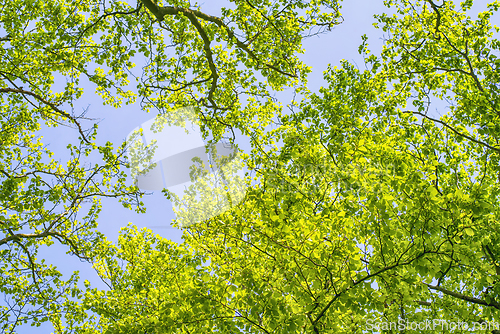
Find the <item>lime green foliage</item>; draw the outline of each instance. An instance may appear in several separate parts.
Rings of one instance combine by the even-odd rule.
[[[397,15],[378,15],[376,25],[387,33],[382,54],[371,56],[366,37],[358,51],[365,56],[367,69],[362,71],[345,61],[325,72],[326,85],[317,93],[308,92],[305,77],[310,69],[298,61],[302,40],[313,26],[324,30],[337,22],[339,5],[325,1],[234,1],[231,9],[223,9],[223,18],[210,16],[180,0],[161,3],[144,0],[135,8],[113,1],[104,14],[98,5],[89,9],[77,33],[69,36],[90,47],[72,48],[107,68],[88,75],[108,104],[134,98],[125,88],[132,57],[145,61],[137,92],[146,109],[156,108],[166,113],[180,106],[194,105],[206,129],[218,138],[233,127],[252,137],[253,152],[243,157],[260,183],[249,188],[243,202],[214,218],[184,228],[185,243],[178,245],[132,226],[124,229],[116,246],[98,237],[89,259],[110,289],[103,291],[87,286],[87,291],[65,290],[66,323],[58,325],[60,313],[50,312],[56,332],[99,333],[358,333],[375,331],[369,324],[441,320],[468,323],[500,322],[499,146],[499,42],[492,34],[499,29],[490,23],[500,2],[489,3],[488,10],[472,20],[465,12],[473,2],[467,0],[457,7],[450,1],[385,1],[396,9]],[[285,113],[271,97],[272,90],[279,90],[292,85],[304,98]],[[19,99],[19,110],[7,112],[36,129],[37,121],[26,115],[21,93],[11,92],[8,98]],[[13,189],[26,179],[6,177],[1,190],[16,199]],[[86,235],[72,239],[85,250]],[[109,147],[99,149],[107,158],[116,157]],[[15,247],[18,239],[6,235],[6,243]],[[2,253],[21,263],[14,250]],[[25,287],[20,284],[9,293],[18,295]],[[435,112],[441,99],[450,105]],[[275,115],[277,126],[265,128]],[[40,302],[47,310],[49,302],[41,295]],[[51,196],[70,196],[63,192],[52,191]],[[112,189],[118,198],[124,188]],[[165,52],[173,44],[174,57]],[[98,43],[90,38],[101,31]]]
[[[185,1],[155,3],[145,0],[131,5],[121,1],[39,1],[9,0],[1,4],[0,19],[0,183],[0,253],[0,289],[5,296],[5,303],[1,304],[0,325],[4,332],[14,332],[23,324],[39,325],[49,320],[59,333],[93,328],[96,316],[79,307],[78,300],[85,297],[77,273],[67,278],[49,262],[39,259],[40,248],[59,243],[71,254],[100,268],[111,260],[101,262],[102,257],[111,256],[111,245],[97,229],[97,221],[101,206],[100,197],[118,198],[125,207],[145,211],[140,199],[142,194],[135,186],[128,184],[122,167],[126,166],[125,144],[115,149],[110,142],[101,147],[96,145],[97,125],[86,125],[84,115],[75,114],[74,109],[79,108],[84,86],[89,87],[102,97],[103,103],[117,107],[140,100],[144,110],[156,109],[165,114],[184,106],[193,106],[202,120],[204,134],[211,132],[216,140],[235,127],[246,133],[256,132],[270,122],[279,105],[272,97],[273,91],[294,85],[304,85],[306,74],[311,70],[298,59],[302,39],[331,28],[340,18],[338,3],[334,0],[259,2],[238,1],[229,9],[222,8],[222,17],[211,16]],[[39,130],[52,131],[61,123],[75,128],[75,138],[66,138],[69,158],[65,161],[48,150],[39,135]],[[89,165],[83,161],[98,156],[99,164]],[[243,106],[244,97],[250,102]],[[134,62],[141,64],[136,70]]]
[[[124,163],[124,146],[115,151],[109,143],[101,147],[94,144],[97,126],[85,130],[81,118],[72,112],[74,102],[84,91],[79,87],[81,75],[93,76],[86,68],[94,52],[91,42],[77,34],[86,20],[82,12],[89,12],[92,5],[79,2],[48,1],[9,1],[3,3],[0,13],[0,222],[0,290],[4,296],[0,309],[0,327],[2,332],[14,332],[18,326],[27,323],[37,326],[50,320],[56,329],[62,330],[63,309],[82,294],[77,287],[78,272],[66,278],[49,262],[37,258],[40,248],[60,243],[68,253],[85,261],[90,261],[103,245],[105,239],[96,229],[98,216],[101,209],[100,197],[116,197],[126,206],[134,205],[139,210],[143,210],[139,204],[140,194],[136,188],[125,184],[125,174],[119,169]],[[66,138],[69,159],[63,162],[43,144],[38,132],[43,126],[47,130],[63,123],[75,128],[74,138]],[[100,163],[93,166],[81,162],[93,151],[100,152]],[[63,82],[55,83],[55,77],[67,77]]]
[[[469,2],[456,9],[448,0],[442,5],[427,1],[390,1],[387,5],[396,6],[398,15],[379,15],[377,25],[389,34],[380,56],[370,55],[366,37],[359,51],[365,55],[368,69],[362,71],[345,61],[339,68],[331,68],[324,74],[327,85],[316,94],[304,92],[305,99],[293,107],[291,113],[280,114],[277,128],[253,136],[253,150],[246,163],[255,170],[260,184],[250,188],[243,202],[231,211],[185,229],[185,244],[210,262],[196,268],[203,271],[201,280],[195,278],[183,285],[185,294],[198,293],[176,303],[177,293],[152,298],[145,304],[152,309],[145,315],[135,306],[133,322],[121,316],[113,323],[108,316],[100,322],[111,332],[138,333],[134,326],[142,321],[147,332],[176,333],[212,332],[281,333],[360,333],[364,330],[373,331],[368,325],[383,322],[423,322],[435,319],[453,322],[499,322],[500,297],[498,175],[500,101],[498,94],[500,44],[492,35],[497,28],[491,26],[490,19],[499,6],[498,1],[491,4],[475,21],[464,14]],[[139,280],[142,270],[131,269],[114,280],[125,284]],[[449,108],[432,113],[436,99],[448,101]],[[130,299],[131,288],[116,288],[113,293]],[[128,315],[131,309],[108,300]],[[105,305],[91,309],[102,315]],[[143,261],[154,261],[157,255],[147,255]],[[152,274],[144,283],[163,277]],[[168,269],[159,260],[153,266]],[[136,232],[129,230],[123,236],[134,236]],[[144,288],[134,296],[151,290]],[[184,308],[190,312],[186,319]]]

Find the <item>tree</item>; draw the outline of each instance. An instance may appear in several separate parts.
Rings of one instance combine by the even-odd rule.
[[[139,98],[144,110],[156,109],[163,114],[184,106],[194,106],[202,120],[205,134],[211,133],[216,141],[236,128],[247,134],[261,132],[280,108],[271,94],[288,86],[303,86],[309,69],[298,58],[302,39],[328,30],[340,21],[339,7],[336,0],[304,1],[235,1],[232,9],[223,8],[221,17],[210,16],[186,1],[155,2],[144,0],[132,5],[119,1],[34,1],[10,0],[5,2],[0,13],[0,70],[1,126],[0,175],[1,263],[0,288],[7,298],[0,317],[3,331],[12,333],[23,323],[38,325],[49,320],[57,332],[71,331],[91,315],[76,307],[84,292],[78,285],[78,273],[64,279],[57,268],[36,257],[40,247],[49,246],[55,241],[66,246],[70,254],[98,266],[102,259],[112,253],[109,243],[97,228],[97,218],[101,209],[100,198],[113,197],[121,200],[124,206],[141,211],[145,209],[140,200],[143,193],[127,180],[123,168],[128,165],[125,143],[115,149],[111,143],[96,145],[97,124],[89,125],[83,114],[79,115],[74,111],[83,93],[83,87],[92,84],[105,103],[118,108]],[[70,158],[66,161],[53,155],[36,136],[41,127],[56,127],[61,124],[74,127],[80,137],[68,145]],[[100,155],[100,163],[95,165],[84,164],[85,156]],[[143,65],[139,72],[134,72],[134,61]],[[136,79],[137,87],[130,86],[130,78]]]
[[[89,42],[82,48],[73,47],[77,37],[71,34],[81,29],[82,15],[74,15],[73,10],[86,10],[87,6],[73,3],[66,6],[58,1],[29,2],[11,1],[1,6],[0,21],[3,35],[0,40],[0,117],[1,121],[0,142],[0,254],[0,289],[5,296],[0,313],[2,332],[14,332],[17,326],[28,322],[34,325],[50,320],[57,329],[61,326],[60,305],[80,293],[77,288],[78,272],[69,277],[63,277],[59,270],[43,259],[37,259],[40,248],[51,245],[55,242],[65,245],[69,254],[88,262],[106,239],[96,229],[98,216],[101,209],[100,197],[117,197],[126,206],[135,205],[138,210],[142,210],[139,200],[140,192],[135,187],[127,186],[122,171],[124,148],[114,152],[110,144],[99,147],[94,143],[97,125],[85,131],[82,121],[85,115],[75,115],[72,103],[82,95],[82,89],[78,87],[80,74],[92,76],[83,66],[91,57]],[[80,138],[67,138],[69,160],[63,162],[53,159],[53,154],[36,135],[42,126],[55,127],[60,124],[73,126]],[[101,163],[94,166],[85,165],[81,161],[93,151],[101,152]],[[68,78],[60,91],[52,92],[56,75]]]
[[[293,105],[290,113],[278,113],[278,127],[254,134],[254,150],[246,162],[258,173],[260,184],[250,188],[244,201],[231,211],[185,229],[185,244],[175,246],[149,233],[132,228],[124,230],[120,241],[101,262],[100,271],[112,288],[108,291],[89,290],[80,306],[80,310],[91,310],[101,316],[93,332],[118,333],[160,332],[169,333],[218,332],[273,333],[346,333],[383,330],[387,332],[467,332],[465,325],[498,333],[500,301],[499,268],[499,115],[499,41],[492,34],[500,28],[491,25],[491,17],[500,6],[496,0],[475,21],[466,15],[473,1],[463,3],[401,0],[385,2],[397,10],[396,16],[378,15],[378,26],[389,34],[380,56],[370,55],[366,38],[358,51],[366,56],[366,70],[360,70],[344,61],[340,68],[331,68],[324,74],[328,84],[316,94],[303,90],[304,100]],[[448,101],[448,110],[439,110],[442,116],[431,114],[431,102]],[[280,148],[274,145],[279,139],[284,143]]]

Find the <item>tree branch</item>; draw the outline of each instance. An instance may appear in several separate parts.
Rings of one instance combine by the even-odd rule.
[[[0,240],[0,246],[10,241],[17,241],[23,239],[29,239],[44,238],[44,237],[57,235],[59,236],[61,235],[57,232],[46,231],[41,233],[35,234],[36,233],[25,234],[23,233],[13,234]]]
[[[128,15],[138,13],[142,7],[142,3],[139,3],[136,9],[132,11],[127,12],[123,12],[119,11],[106,13],[102,15],[93,23],[88,26],[81,32],[76,40],[75,46],[78,45],[81,39],[88,30],[93,27],[97,25],[100,21],[108,16],[123,15]]]
[[[422,113],[414,111],[404,111],[404,113],[411,113],[419,115],[424,117],[434,122],[441,124],[447,128],[451,130],[456,134],[476,143],[484,146],[490,149],[500,153],[500,149],[489,145],[489,144],[479,141],[465,134],[461,133],[446,123],[440,120],[432,118]]]
[[[489,306],[494,307],[500,310],[500,303],[492,299],[488,302],[484,300],[473,297],[467,296],[463,294],[451,291],[439,286],[435,286],[425,283],[424,284],[430,289],[439,291],[447,295],[469,302],[486,306]]]
[[[422,306],[426,306],[430,307],[432,304],[431,302],[416,300],[414,302]]]
[[[439,8],[440,8],[444,5],[441,5],[437,6],[434,2],[430,0],[426,0],[426,2],[430,4],[432,8],[435,12],[437,17],[436,18],[435,33],[440,33],[439,28],[441,20],[441,13],[439,12]],[[437,38],[439,39],[439,35],[436,36],[438,36]]]
[[[37,94],[30,91],[25,90],[21,88],[0,88],[0,93],[21,93],[26,99],[26,94],[35,98],[39,101],[47,105],[54,111],[58,114],[71,120],[78,128],[78,130],[83,139],[87,144],[91,144],[89,140],[86,137],[79,123],[75,118],[64,111],[58,108],[55,104],[50,102],[46,100],[41,96]]]
[[[220,18],[206,14],[200,11],[191,9],[171,6],[161,7],[157,5],[151,0],[140,0],[153,15],[157,18],[160,23],[166,15],[177,15],[180,13],[184,13],[189,19],[189,16],[194,16],[205,21],[214,23],[218,26],[226,31],[230,39],[233,39],[238,47],[244,51],[253,59],[259,63],[261,62],[254,52],[248,48],[248,46],[238,39],[230,28]],[[264,62],[265,66],[286,76],[297,78],[297,73],[288,73],[270,64]],[[194,24],[192,19],[190,20],[200,33],[200,31],[197,26]],[[206,46],[206,42],[202,35],[201,37],[203,38]]]
[[[219,76],[213,59],[213,54],[211,50],[211,45],[210,47],[211,42],[203,28],[195,15],[191,13],[185,13],[188,18],[193,25],[197,30],[201,37],[204,43],[204,49],[211,73],[212,80],[211,87],[208,94],[207,99],[214,105],[216,104],[213,100],[213,94],[217,86],[217,81]]]
[[[487,244],[483,246],[483,252],[484,250],[486,254],[489,255],[491,261],[495,268],[496,274],[499,275],[500,275],[500,268],[496,259],[493,253]]]

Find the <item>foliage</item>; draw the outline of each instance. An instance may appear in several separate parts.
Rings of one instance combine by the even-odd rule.
[[[36,326],[49,320],[57,332],[71,331],[73,324],[88,321],[82,328],[90,326],[92,315],[74,308],[83,292],[77,284],[78,272],[67,279],[54,265],[37,258],[40,249],[58,242],[66,246],[69,253],[95,265],[106,254],[110,245],[96,227],[101,205],[99,197],[116,197],[127,207],[141,211],[145,209],[139,199],[142,194],[135,186],[128,184],[122,167],[127,165],[125,143],[115,150],[110,142],[102,146],[95,145],[97,125],[89,126],[83,114],[78,116],[74,110],[83,95],[83,87],[94,86],[104,103],[119,107],[140,98],[144,111],[156,107],[162,114],[186,105],[193,105],[202,117],[205,133],[212,132],[216,139],[235,126],[246,132],[264,126],[278,106],[272,97],[272,91],[303,82],[309,69],[298,60],[302,38],[319,33],[337,23],[339,16],[337,2],[327,0],[304,2],[237,1],[232,9],[223,9],[223,18],[207,15],[185,1],[174,1],[164,4],[144,0],[132,6],[122,1],[36,1],[10,0],[2,3],[0,17],[0,90],[1,106],[0,159],[1,263],[0,288],[5,295],[0,319],[3,332],[13,332],[25,322]],[[74,127],[80,137],[76,140],[68,138],[68,160],[59,156],[55,159],[37,134],[61,124]],[[99,155],[100,164],[89,165],[84,162],[89,157]],[[243,108],[239,96],[248,96],[250,102]],[[134,72],[135,61],[143,65],[139,74]],[[130,86],[130,79],[136,79],[137,87]]]
[[[139,326],[149,332],[172,332],[327,333],[375,331],[377,325],[423,323],[432,319],[471,325],[499,322],[498,177],[498,80],[498,40],[494,39],[490,18],[499,5],[496,1],[474,21],[463,14],[470,4],[465,3],[457,10],[450,1],[439,6],[432,2],[392,1],[387,4],[397,7],[397,16],[379,15],[378,24],[389,34],[380,57],[370,55],[366,39],[360,49],[366,59],[367,69],[362,71],[345,61],[340,68],[331,68],[324,74],[328,84],[317,94],[310,93],[287,114],[280,114],[278,127],[254,137],[254,150],[246,162],[258,173],[259,185],[251,188],[242,204],[233,210],[185,230],[186,244],[211,260],[203,267],[210,278],[194,289],[198,295],[175,304],[175,298],[165,294],[146,303],[151,308],[146,318],[136,307],[134,319],[154,324],[150,331],[146,324]],[[108,332],[140,332],[123,317],[111,325],[106,322]],[[442,117],[433,116],[430,111],[431,99],[443,99],[449,103],[448,111],[441,110]],[[112,294],[133,299],[131,289],[116,288]],[[122,275],[112,282],[129,282],[128,276]],[[143,271],[129,270],[126,275],[139,275]],[[185,292],[189,294],[193,287],[185,283]],[[182,310],[186,307],[190,310],[187,319]],[[452,331],[441,326],[436,327],[444,332]],[[98,306],[93,311],[102,314]]]
[[[248,167],[255,171],[258,184],[250,187],[242,203],[218,216],[184,228],[184,244],[178,245],[133,227],[124,229],[117,245],[108,244],[89,224],[84,235],[66,238],[82,244],[71,248],[87,250],[88,235],[98,236],[90,260],[110,289],[103,291],[87,286],[85,293],[75,289],[74,300],[65,295],[68,315],[63,325],[54,311],[51,320],[57,332],[98,333],[237,333],[358,333],[378,330],[368,325],[423,323],[431,319],[472,324],[500,322],[499,176],[499,43],[490,19],[500,6],[496,0],[475,21],[466,15],[473,1],[464,1],[458,8],[451,2],[392,0],[385,3],[396,8],[395,16],[379,15],[377,26],[388,34],[381,55],[370,55],[366,36],[358,51],[365,56],[367,70],[360,70],[346,62],[325,72],[326,85],[317,94],[306,90],[307,67],[298,61],[302,40],[313,26],[323,30],[338,22],[338,3],[323,1],[234,1],[232,9],[222,9],[222,18],[207,15],[198,8],[177,0],[165,4],[144,0],[135,8],[116,1],[108,7],[77,7],[88,14],[65,40],[73,51],[108,68],[91,73],[84,65],[72,66],[95,83],[105,102],[119,105],[119,98],[133,98],[126,88],[132,57],[145,59],[137,92],[145,109],[157,108],[165,114],[180,106],[195,105],[206,128],[217,139],[235,128],[252,137],[253,151],[244,157]],[[291,85],[304,99],[293,102],[286,113],[272,97],[272,92]],[[18,92],[8,91],[17,109],[2,113],[11,117],[26,111]],[[1,189],[7,200],[17,185],[7,175]],[[132,189],[119,182],[111,194],[120,198]],[[24,115],[25,128],[35,132],[38,120]],[[100,149],[105,159],[120,159],[108,147]],[[441,106],[443,100],[449,105],[436,116],[430,106]],[[23,264],[14,249],[2,253]],[[20,245],[17,238],[7,236],[5,245]],[[46,313],[49,303],[43,294],[39,303]],[[66,101],[79,96],[67,87]],[[9,224],[20,224],[23,218],[14,215]],[[45,107],[39,115],[52,106],[29,94]],[[173,58],[166,53],[169,44],[175,49]],[[28,170],[33,170],[36,162],[26,160]],[[278,125],[266,129],[275,115]],[[20,295],[24,285],[8,292]],[[431,328],[407,330],[431,333]],[[101,33],[100,43],[90,38]],[[43,65],[51,73],[59,69]],[[98,172],[110,173],[109,165]],[[25,238],[23,242],[48,239]],[[167,34],[173,44],[167,43],[163,34]],[[27,219],[43,225],[44,220]],[[441,332],[453,331],[439,325]]]
[[[27,323],[38,326],[45,321],[51,321],[56,329],[62,329],[61,306],[80,295],[80,291],[77,287],[78,273],[65,278],[58,269],[43,259],[37,259],[40,249],[58,243],[64,245],[68,253],[89,262],[106,240],[97,230],[97,219],[101,208],[100,197],[117,197],[127,207],[134,206],[142,212],[138,189],[125,184],[125,174],[119,169],[123,163],[124,146],[115,152],[110,143],[98,147],[94,142],[97,126],[84,131],[82,123],[83,115],[76,116],[70,109],[83,92],[79,85],[79,75],[90,74],[82,65],[92,57],[88,43],[81,48],[75,47],[75,33],[85,19],[83,15],[74,15],[74,11],[89,11],[89,5],[56,1],[9,1],[2,5],[0,16],[2,35],[0,42],[0,185],[0,289],[5,296],[1,305],[0,322],[2,332],[14,332],[18,326]],[[67,138],[69,159],[64,162],[55,159],[54,154],[42,143],[39,130],[53,128],[60,124],[73,126],[80,138]],[[101,163],[91,166],[82,162],[93,151],[100,152]],[[66,84],[54,84],[57,77],[67,78]]]

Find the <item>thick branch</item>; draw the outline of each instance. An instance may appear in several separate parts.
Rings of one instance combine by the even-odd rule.
[[[451,130],[458,135],[463,137],[478,144],[482,145],[488,148],[497,152],[500,152],[500,149],[489,145],[489,144],[479,141],[465,134],[461,133],[446,123],[440,120],[432,118],[422,113],[414,111],[405,111],[405,113],[411,113],[419,115],[424,117],[434,122],[441,124],[447,128]]]
[[[58,232],[44,231],[44,232],[36,234],[32,233],[33,234],[28,234],[20,233],[11,235],[0,240],[0,246],[7,243],[11,241],[17,241],[23,239],[34,239],[43,238],[49,236],[54,236],[56,235],[61,236]]]
[[[416,300],[414,302],[422,306],[426,306],[429,307],[433,304],[431,302]]]
[[[79,258],[83,260],[89,260],[89,258],[85,256],[80,254],[78,248],[71,239],[64,235],[58,232],[45,230],[44,232],[36,234],[32,233],[33,234],[25,234],[23,233],[13,234],[0,240],[0,246],[9,242],[13,241],[21,245],[24,250],[24,246],[20,241],[23,239],[38,239],[47,237],[52,236],[56,238],[59,242],[63,243],[67,243],[72,249],[74,254]],[[25,249],[26,253],[28,251]]]
[[[425,283],[424,284],[430,289],[439,291],[447,295],[469,302],[486,306],[489,306],[494,307],[500,310],[500,303],[499,303],[492,299],[490,302],[488,302],[484,300],[473,297],[467,296],[463,294],[451,291],[439,286],[435,286]]]
[[[436,18],[435,33],[439,33],[439,28],[441,20],[441,13],[440,13],[438,8],[440,8],[444,5],[437,6],[434,2],[430,0],[426,0],[431,6],[434,11],[435,11],[437,17]],[[439,40],[439,36],[438,34],[438,38]]]
[[[497,275],[500,275],[500,268],[498,264],[498,262],[495,257],[493,253],[487,244],[483,248],[489,256],[493,265],[494,265],[496,272]]]
[[[205,52],[211,73],[212,81],[210,90],[207,97],[210,102],[215,105],[213,98],[213,94],[215,91],[217,85],[218,75],[216,67],[213,58],[213,54],[211,50],[211,45],[210,47],[211,42],[209,38],[195,15],[191,13],[186,13],[186,15],[190,21],[197,30],[201,37],[204,43],[204,52]]]
[[[234,33],[220,18],[206,14],[197,10],[171,6],[161,7],[157,5],[151,0],[140,0],[161,23],[166,15],[177,15],[181,13],[185,14],[187,17],[194,16],[205,21],[214,23],[218,26],[226,31],[230,39],[233,39],[238,47],[244,51],[253,59],[259,63],[261,62],[254,52],[248,48],[248,46],[237,38]],[[265,66],[287,76],[295,78],[298,75],[285,72],[270,64],[264,63]],[[192,19],[190,20],[200,33],[200,31],[194,23]],[[205,38],[204,40],[206,45]]]

